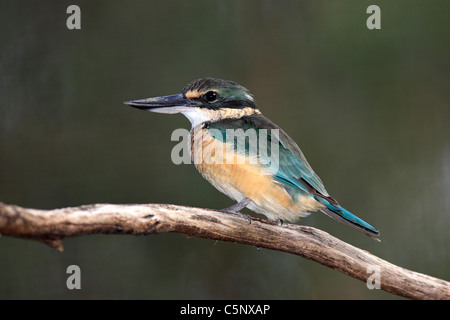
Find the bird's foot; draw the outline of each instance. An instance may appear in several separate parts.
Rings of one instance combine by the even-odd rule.
[[[244,199],[237,203],[231,206],[220,210],[221,212],[225,212],[235,214],[247,219],[249,222],[250,224],[251,222],[251,220],[249,216],[240,212],[240,210],[241,210],[247,206],[251,201],[250,199],[246,198],[244,198]]]

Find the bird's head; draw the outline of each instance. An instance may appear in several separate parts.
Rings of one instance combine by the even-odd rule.
[[[260,113],[254,102],[253,98],[247,89],[234,82],[226,80],[211,78],[201,78],[190,82],[179,94],[129,101],[125,102],[125,104],[144,110],[155,112],[172,114],[177,113],[182,113],[190,120],[193,126],[209,121],[214,122],[222,119],[233,118],[239,118],[246,115]]]

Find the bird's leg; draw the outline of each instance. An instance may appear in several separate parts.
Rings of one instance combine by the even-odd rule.
[[[242,200],[235,204],[229,207],[225,208],[219,211],[226,212],[227,212],[239,215],[247,219],[251,224],[251,219],[246,215],[240,212],[240,210],[241,210],[247,206],[251,201],[251,200],[245,197]]]
[[[235,204],[229,207],[223,209],[220,211],[226,212],[237,213],[244,208],[249,204],[251,200],[245,197],[242,200]]]

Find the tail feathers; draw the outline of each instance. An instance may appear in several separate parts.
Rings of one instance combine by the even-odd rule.
[[[377,237],[380,235],[379,231],[375,228],[339,205],[335,205],[331,204],[327,201],[319,201],[326,205],[326,208],[322,209],[321,211],[337,221],[347,225],[367,235],[375,240],[380,241]]]

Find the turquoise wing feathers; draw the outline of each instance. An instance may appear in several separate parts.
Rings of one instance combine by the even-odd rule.
[[[263,134],[267,134],[267,147],[275,145],[278,149],[278,163],[274,166],[269,164],[272,159],[267,155],[269,151],[263,152],[259,152],[262,150],[256,149],[260,162],[266,164],[268,170],[272,170],[273,179],[284,186],[285,189],[294,200],[301,196],[310,196],[325,206],[321,211],[339,222],[346,224],[364,233],[377,240],[379,239],[372,237],[379,235],[379,231],[375,228],[347,210],[340,206],[336,200],[329,196],[321,180],[311,167],[298,146],[282,129],[266,118],[262,116],[252,116],[235,119],[231,121],[227,119],[209,124],[208,128],[213,137],[222,141],[227,141],[227,129],[241,129],[244,131],[251,129],[255,131],[257,136]],[[250,146],[248,140],[243,144],[234,143],[235,151],[241,154],[249,154]]]
[[[280,128],[266,118],[262,117],[253,116],[232,121],[224,120],[210,124],[208,128],[213,137],[222,141],[227,141],[227,129],[241,129],[245,132],[250,129],[255,131],[259,139],[259,134],[267,134],[267,142],[268,152],[262,152],[258,149],[256,150],[261,163],[264,163],[271,170],[275,180],[287,187],[302,193],[310,193],[311,189],[328,198],[328,194],[321,180],[315,173],[298,147],[292,139]],[[249,154],[249,142],[247,141],[242,145],[234,143],[235,151],[242,154]],[[270,147],[272,144],[278,148],[278,157],[276,165],[269,165],[273,159],[267,154],[271,152]]]

